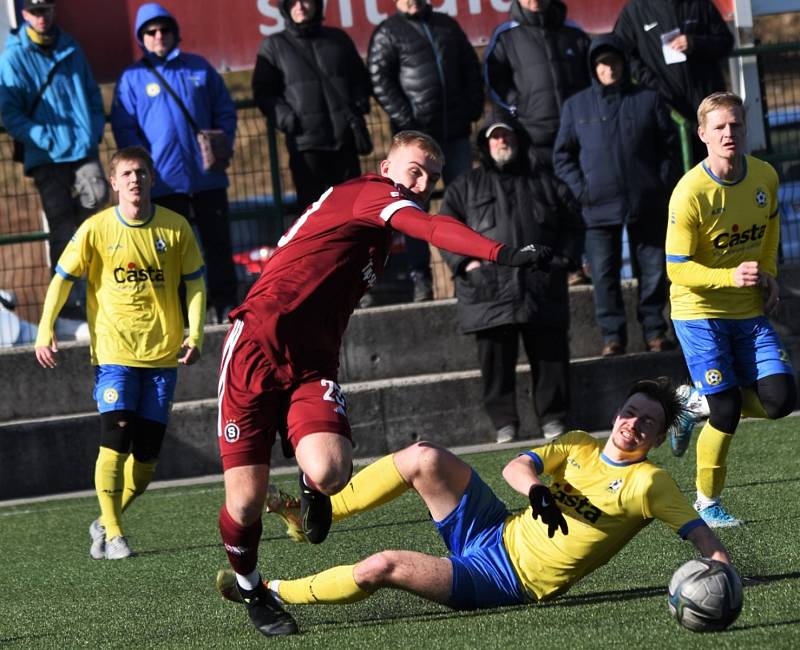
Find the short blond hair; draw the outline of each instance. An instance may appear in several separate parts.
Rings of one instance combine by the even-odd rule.
[[[407,130],[399,132],[393,136],[391,145],[387,154],[387,158],[397,149],[408,146],[418,146],[428,157],[444,166],[445,162],[445,158],[442,149],[434,139],[425,133],[413,130]]]
[[[109,175],[114,176],[116,172],[116,168],[119,162],[124,161],[138,161],[145,164],[152,177],[155,174],[154,163],[148,151],[142,147],[134,145],[120,149],[113,154],[109,163]]]
[[[697,122],[699,126],[704,126],[707,115],[715,110],[724,109],[733,109],[738,107],[741,111],[743,118],[745,113],[744,104],[742,98],[736,94],[731,92],[715,92],[705,98],[700,104],[697,110]]]

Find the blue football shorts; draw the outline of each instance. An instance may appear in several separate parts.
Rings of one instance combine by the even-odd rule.
[[[776,374],[794,374],[788,355],[776,332],[765,316],[746,319],[707,319],[673,320],[674,328],[688,366],[693,384],[701,394],[713,394],[739,386],[749,386],[764,377]]]
[[[95,370],[95,385],[93,395],[100,413],[123,410],[135,412],[138,416],[164,424],[168,422],[177,380],[177,368],[143,368],[109,364],[97,366]]]
[[[503,543],[502,535],[505,521],[510,513],[505,505],[484,482],[474,470],[468,485],[456,509],[440,522],[434,522],[449,551],[453,570],[452,586],[448,604],[452,608],[462,610],[518,604],[532,602],[521,586]]]

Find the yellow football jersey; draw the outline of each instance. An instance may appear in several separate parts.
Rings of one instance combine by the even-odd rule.
[[[116,206],[101,211],[82,223],[59,259],[56,271],[69,280],[76,280],[85,274],[87,278],[87,318],[91,334],[91,361],[93,365],[112,364],[140,367],[175,367],[183,338],[184,326],[178,291],[179,281],[198,278],[204,274],[204,265],[193,231],[185,218],[163,207],[155,206],[153,216],[144,222],[127,222]]]
[[[510,516],[506,522],[503,539],[511,561],[523,586],[532,597],[538,600],[551,598],[565,591],[584,576],[605,563],[645,526],[654,519],[660,519],[683,536],[699,523],[697,514],[668,473],[647,460],[626,464],[615,463],[602,454],[604,441],[594,439],[584,431],[571,431],[552,443],[529,452],[541,473],[552,476],[550,489],[567,522],[568,534],[564,535],[558,530],[553,538],[548,537],[546,524],[532,518],[530,506],[521,513]]]
[[[760,269],[774,276],[777,271],[777,250],[779,239],[778,196],[778,176],[771,164],[746,155],[742,179],[729,183],[714,176],[704,163],[700,163],[684,175],[671,195],[666,241],[666,257],[671,286],[671,318],[679,320],[706,318],[745,319],[763,314],[763,296],[761,287],[736,288],[733,283],[733,270],[743,261],[758,261]]]

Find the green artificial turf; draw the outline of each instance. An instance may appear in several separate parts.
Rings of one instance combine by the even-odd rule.
[[[218,538],[217,517],[223,493],[221,484],[151,490],[125,514],[125,527],[136,557],[118,562],[90,560],[88,526],[97,514],[95,499],[85,498],[0,507],[0,645],[4,648],[270,648],[564,648],[788,648],[800,648],[800,517],[797,418],[777,422],[744,422],[735,436],[730,457],[725,504],[737,516],[747,519],[746,527],[719,531],[746,583],[744,612],[727,632],[699,635],[680,629],[669,616],[665,588],[674,569],[694,555],[694,549],[658,521],[648,527],[615,558],[556,601],[535,606],[457,613],[405,593],[385,591],[352,606],[291,606],[302,633],[294,637],[266,639],[252,630],[243,607],[219,599],[213,584],[216,571],[228,564]],[[380,509],[336,524],[323,546],[296,545],[284,537],[282,524],[273,517],[265,516],[260,565],[266,577],[295,578],[337,564],[350,563],[383,548],[406,548],[440,555],[445,552],[418,497],[409,493]],[[500,477],[503,464],[517,452],[505,450],[466,457],[511,508],[523,508],[526,499],[511,492]],[[652,454],[654,460],[669,469],[687,495],[693,498],[694,450],[681,459],[672,458],[667,445]],[[279,486],[294,491],[295,477],[277,477]]]

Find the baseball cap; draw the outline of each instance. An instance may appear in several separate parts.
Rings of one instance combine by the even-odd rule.
[[[485,136],[487,138],[491,137],[494,131],[500,128],[504,128],[510,131],[514,131],[513,127],[508,124],[504,122],[494,122],[488,127],[486,131]]]
[[[25,0],[23,5],[24,10],[29,11],[33,9],[37,9],[54,8],[56,3],[55,0]]]

